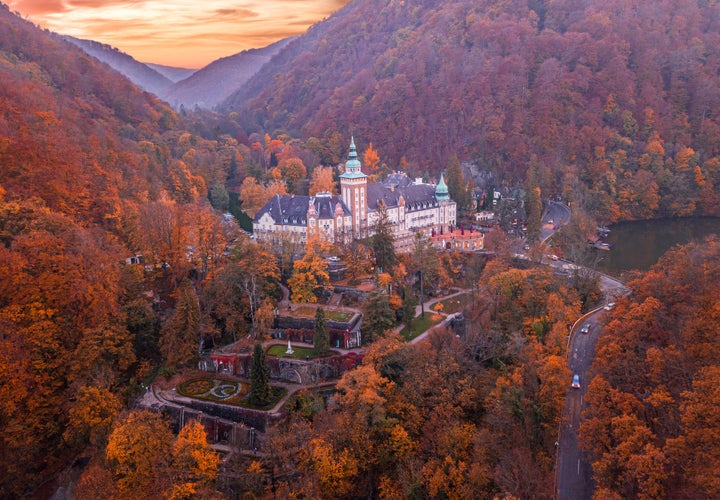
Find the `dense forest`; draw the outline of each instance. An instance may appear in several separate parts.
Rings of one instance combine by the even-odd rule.
[[[398,167],[411,174],[446,172],[453,198],[472,186],[463,180],[459,159],[472,160],[504,182],[529,186],[537,221],[543,197],[558,193],[574,203],[573,222],[558,240],[588,248],[584,236],[596,225],[582,208],[606,222],[663,215],[719,214],[720,162],[718,158],[718,5],[712,2],[404,2],[356,1],[288,46],[272,64],[280,79],[263,70],[226,109],[229,113],[176,112],[57,35],[43,31],[0,7],[0,425],[0,498],[30,496],[45,481],[73,482],[76,498],[223,498],[223,492],[269,497],[552,497],[555,445],[568,383],[566,334],[579,315],[601,299],[594,277],[567,279],[534,262],[513,260],[513,242],[498,228],[484,239],[492,255],[440,254],[418,239],[411,255],[396,256],[387,238],[332,248],[325,242],[257,244],[223,211],[251,217],[273,194],[333,191],[352,128],[362,146],[364,167],[373,180]],[[634,294],[618,303],[599,345],[581,439],[593,460],[598,492],[607,497],[717,497],[717,343],[712,334],[716,322],[720,243],[712,240],[673,251],[650,272],[629,284]],[[388,271],[371,277],[376,289],[363,301],[366,354],[360,367],[343,375],[329,400],[307,390],[293,398],[286,420],[268,432],[260,455],[220,464],[200,425],[190,424],[175,435],[161,415],[129,409],[154,377],[165,380],[196,367],[198,347],[266,335],[275,315],[282,281],[297,301],[314,301],[316,289],[328,286],[327,253],[342,255],[351,281],[371,274],[373,261]],[[419,274],[427,290],[467,288],[464,334],[441,329],[415,346],[388,330],[412,321]],[[79,456],[81,476],[63,476]]]
[[[394,334],[384,334],[369,348],[362,366],[346,374],[338,383],[339,392],[334,405],[321,412],[322,402],[310,391],[301,395],[288,423],[273,430],[269,439],[269,456],[259,465],[279,479],[272,485],[281,498],[306,494],[315,498],[491,498],[498,495],[510,495],[516,498],[551,498],[554,452],[569,373],[565,360],[565,342],[568,325],[579,315],[580,302],[576,291],[564,284],[546,268],[517,269],[501,258],[487,264],[478,278],[481,285],[466,309],[468,328],[463,337],[446,330],[436,333],[426,342],[411,346]],[[270,494],[265,488],[255,488],[257,494]]]
[[[222,255],[228,235],[205,197],[217,178],[225,181],[234,161],[242,160],[242,149],[231,139],[208,141],[181,129],[174,111],[71,44],[20,19],[2,6],[0,13],[0,265],[0,426],[0,497],[11,498],[28,491],[67,465],[77,450],[96,440],[95,434],[109,424],[163,357],[162,327],[181,298],[175,291],[191,267],[209,272],[213,256]],[[161,270],[148,276],[141,266],[121,266],[130,256],[140,255],[147,268]],[[189,245],[196,249],[194,263],[186,255]]]
[[[544,195],[559,195],[585,206],[604,222],[652,217],[719,213],[720,145],[720,6],[715,2],[689,0],[648,2],[627,0],[599,1],[419,1],[356,0],[291,44],[222,107],[225,112],[238,111],[240,122],[250,131],[275,133],[276,129],[308,139],[351,134],[371,143],[393,169],[404,161],[436,174],[446,167],[453,154],[490,169],[508,183],[523,182],[527,171],[533,170]]]
[[[599,495],[605,498],[714,498],[720,495],[717,440],[720,422],[718,418],[718,396],[720,345],[717,334],[717,325],[720,318],[717,285],[720,274],[720,240],[715,238],[670,251],[649,272],[630,283],[633,295],[619,303],[600,338],[586,401],[585,420],[581,428],[581,436],[585,449],[590,453]]]

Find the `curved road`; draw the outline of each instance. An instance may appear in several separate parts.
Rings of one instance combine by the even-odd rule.
[[[577,435],[581,421],[581,414],[589,380],[588,371],[594,357],[597,340],[601,334],[607,309],[601,307],[581,317],[570,331],[568,351],[568,368],[579,377],[580,388],[572,388],[568,380],[568,392],[563,419],[559,435],[556,477],[555,476],[557,497],[562,500],[570,500],[591,499],[594,491],[594,484],[591,467],[587,458],[580,450]],[[609,276],[601,275],[601,287],[608,301],[629,293],[629,291],[622,283]],[[587,327],[588,333],[583,332]]]
[[[540,238],[544,243],[555,231],[555,227],[565,225],[569,222],[571,214],[570,209],[568,206],[562,203],[548,200],[545,206],[545,210],[542,217],[542,225]]]
[[[579,375],[580,388],[572,388],[568,379],[568,389],[563,421],[560,432],[556,477],[558,498],[570,500],[591,499],[594,491],[594,483],[592,479],[592,472],[589,462],[579,448],[577,435],[581,421],[581,414],[588,381],[587,372],[593,360],[595,346],[602,329],[602,319],[606,312],[601,308],[586,315],[579,320],[571,332],[568,354],[568,367],[572,373]],[[589,333],[580,333],[585,325],[589,325]]]
[[[572,376],[568,383],[568,391],[564,413],[556,447],[556,467],[554,480],[556,497],[562,500],[591,500],[594,492],[594,484],[591,467],[588,458],[581,452],[578,442],[578,434],[587,386],[589,380],[588,371],[594,357],[596,343],[601,333],[607,311],[603,306],[581,317],[569,332],[568,341],[568,367],[573,375],[578,375],[580,388],[571,387]],[[565,204],[548,200],[542,218],[541,241],[545,241],[554,234],[556,228],[569,222],[571,214],[570,208]],[[623,283],[607,275],[600,274],[600,286],[608,303],[630,292]],[[543,263],[559,270],[573,269],[576,264],[562,259],[553,260],[543,257]]]

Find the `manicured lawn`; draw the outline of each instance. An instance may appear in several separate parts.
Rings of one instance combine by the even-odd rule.
[[[354,312],[331,310],[325,309],[325,318],[333,321],[344,322],[349,321],[355,313]],[[314,318],[316,314],[316,307],[307,305],[302,305],[300,306],[295,306],[292,310],[293,315],[310,318]]]
[[[273,345],[266,351],[266,355],[271,356],[300,359],[304,359],[308,358],[312,359],[316,357],[313,349],[307,347],[293,346],[293,354],[286,354],[287,348],[287,344],[283,344],[281,345]],[[330,354],[337,354],[337,351],[330,351]]]
[[[442,304],[442,312],[448,314],[452,314],[457,312],[461,312],[467,304],[471,301],[472,297],[470,293],[460,295],[440,301]]]
[[[444,317],[438,314],[426,311],[424,318],[416,317],[411,324],[412,328],[409,330],[406,325],[400,332],[404,339],[408,341],[413,339],[433,326],[441,322]]]
[[[354,312],[343,311],[329,310],[325,310],[325,315],[327,319],[334,321],[341,322],[345,322],[350,320],[354,316]]]

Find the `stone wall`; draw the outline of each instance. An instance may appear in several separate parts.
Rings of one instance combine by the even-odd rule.
[[[352,303],[362,303],[368,294],[367,292],[359,291],[356,287],[342,286],[338,285],[334,285],[332,290],[336,293],[340,293],[344,295],[342,296],[347,299]]]
[[[355,368],[362,360],[362,356],[352,353],[342,355],[335,355],[309,360],[304,360],[288,358],[267,357],[267,361],[271,378],[304,385],[311,385],[327,379],[338,379],[345,371]]]
[[[315,324],[314,318],[299,317],[291,316],[279,316],[277,320],[277,325],[278,329],[303,329],[314,330]],[[328,328],[340,330],[352,330],[360,320],[361,314],[356,312],[350,319],[349,321],[341,322],[328,319],[326,320]]]
[[[221,409],[228,406],[208,403],[199,407],[160,403],[152,405],[148,410],[165,415],[169,420],[173,431],[177,433],[192,420],[198,421],[205,427],[208,437],[208,441],[212,443],[225,443],[243,449],[252,449],[259,447],[260,443],[256,438],[256,432],[265,430],[267,426],[275,422],[279,417],[255,410],[243,409],[248,412],[236,412],[222,416],[217,413],[223,413]]]
[[[178,430],[187,423],[188,419],[194,419],[204,421],[215,420],[230,423],[241,423],[248,427],[263,431],[270,425],[278,420],[280,416],[269,412],[234,406],[190,399],[181,405],[163,405],[159,407],[163,412],[169,416],[174,427]],[[236,435],[234,439],[240,439]]]

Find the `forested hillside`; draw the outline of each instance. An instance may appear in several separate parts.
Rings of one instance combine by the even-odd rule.
[[[126,54],[111,46],[93,41],[80,39],[68,36],[63,37],[82,49],[90,55],[105,63],[128,78],[139,87],[147,91],[157,95],[161,91],[174,83],[168,78],[149,66],[138,61]]]
[[[604,498],[716,498],[720,495],[720,454],[717,440],[720,430],[718,415],[720,374],[720,342],[716,331],[720,316],[717,287],[720,276],[720,241],[716,238],[671,251],[645,275],[629,284],[635,294],[618,304],[597,346],[597,356],[592,368],[594,375],[586,397],[585,421],[580,429],[582,444],[591,455],[598,496]]]
[[[214,61],[205,67],[197,71],[190,76],[155,93],[177,109],[181,106],[188,110],[198,107],[211,109],[221,102],[238,89],[279,51],[287,45],[290,39],[283,39],[267,47],[248,50]]]
[[[404,343],[396,333],[386,333],[369,348],[362,366],[346,374],[338,383],[336,401],[323,411],[321,398],[311,391],[301,393],[287,423],[272,431],[263,470],[275,472],[277,493],[285,499],[305,494],[315,498],[552,498],[555,445],[570,373],[564,360],[567,329],[581,309],[578,294],[545,268],[516,269],[499,257],[486,265],[478,279],[482,284],[465,310],[468,331],[462,337],[442,330],[416,346]],[[262,498],[272,498],[268,488],[253,490]]]
[[[207,272],[223,253],[227,238],[206,199],[208,185],[227,178],[232,163],[242,159],[242,149],[230,138],[207,141],[179,129],[174,111],[60,37],[44,32],[2,8],[0,12],[0,423],[0,498],[16,498],[60,470],[86,445],[99,446],[115,415],[159,364],[161,328],[175,303],[175,289],[192,266]],[[149,273],[140,265],[122,266],[128,257],[141,253]],[[189,245],[196,249],[193,262],[187,254]]]
[[[434,173],[446,167],[452,154],[493,169],[507,181],[521,181],[531,169],[545,195],[558,194],[582,203],[605,221],[719,212],[720,164],[720,7],[717,3],[692,0],[647,2],[622,0],[545,1],[541,0],[502,2],[356,0],[296,41],[225,104],[225,111],[238,111],[250,131],[282,129],[306,137],[330,137],[335,132],[367,138],[391,165],[400,165],[401,157]]]

